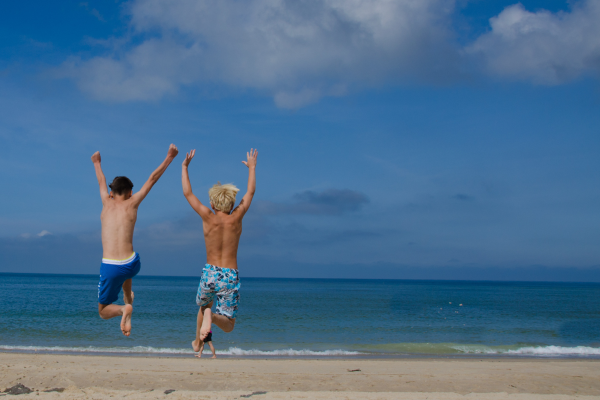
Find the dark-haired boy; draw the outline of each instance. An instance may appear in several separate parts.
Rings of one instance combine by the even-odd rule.
[[[134,299],[132,288],[132,279],[140,270],[140,259],[139,254],[133,251],[132,239],[139,205],[162,175],[178,153],[177,147],[171,143],[166,158],[137,193],[132,194],[133,183],[125,176],[117,176],[110,185],[111,193],[107,189],[106,180],[101,168],[101,158],[99,152],[94,153],[91,158],[94,164],[99,185],[103,208],[101,214],[103,257],[100,272],[100,281],[98,287],[98,310],[101,318],[106,319],[122,316],[121,329],[125,336],[129,336],[131,331],[132,304]],[[125,306],[112,304],[117,300],[122,287]]]

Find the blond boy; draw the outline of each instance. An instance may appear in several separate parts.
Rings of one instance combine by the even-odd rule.
[[[240,283],[238,274],[237,255],[239,241],[242,230],[242,219],[249,208],[255,192],[256,182],[255,172],[256,168],[257,151],[253,149],[247,154],[247,161],[242,161],[249,169],[249,174],[247,191],[238,206],[234,209],[235,199],[239,189],[230,184],[222,185],[218,183],[209,190],[210,205],[213,211],[201,203],[193,193],[189,179],[188,167],[195,154],[195,149],[187,154],[182,166],[182,183],[184,195],[192,207],[202,218],[207,257],[207,263],[204,268],[197,295],[196,301],[200,308],[197,318],[197,328],[196,337],[192,344],[194,351],[200,351],[201,342],[210,334],[212,322],[225,332],[231,332],[234,328],[236,315],[238,308]],[[212,315],[211,308],[216,296],[216,312]]]

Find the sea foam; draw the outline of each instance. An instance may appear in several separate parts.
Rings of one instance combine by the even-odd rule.
[[[193,354],[194,352],[190,349],[166,348],[157,348],[153,347],[137,346],[129,348],[121,347],[96,347],[92,346],[86,347],[42,346],[12,346],[0,345],[0,350],[13,351],[17,352],[21,351],[30,352],[39,352],[94,353],[123,353],[128,354],[132,353],[145,354]],[[291,348],[268,351],[254,349],[246,350],[235,347],[231,347],[226,350],[217,350],[216,353],[220,355],[243,356],[272,356],[276,357],[287,356],[348,356],[366,354],[355,351],[347,351],[338,349],[319,351],[307,350],[309,349],[296,350]],[[211,353],[206,348],[204,353]]]
[[[506,355],[517,356],[521,355],[526,356],[547,356],[551,357],[568,356],[600,356],[600,348],[583,346],[568,347],[558,346],[527,346],[514,349],[505,349],[496,347],[476,346],[453,346],[453,348],[464,354],[478,354],[501,355]]]
[[[558,346],[495,346],[447,344],[430,344],[426,349],[425,344],[403,344],[411,346],[413,351],[402,350],[395,352],[351,351],[336,349],[318,351],[306,349],[297,350],[292,348],[271,350],[243,349],[236,347],[231,347],[225,350],[216,350],[217,354],[231,356],[300,357],[304,356],[313,357],[325,357],[370,356],[384,355],[389,356],[400,356],[409,354],[448,355],[451,348],[454,354],[458,355],[463,354],[523,356],[546,357],[595,357],[600,356],[600,348],[583,346],[568,347]],[[30,352],[71,353],[102,353],[125,354],[169,354],[178,355],[193,354],[192,349],[137,346],[133,347],[97,347],[93,346],[85,347],[49,346],[16,346],[0,345],[0,351]],[[210,353],[209,349],[205,349],[204,353]],[[399,343],[395,350],[399,350]]]
[[[541,346],[537,347],[525,347],[515,350],[510,350],[506,353],[517,355],[528,355],[551,356],[571,355],[590,356],[596,356],[600,355],[600,348],[581,346],[572,347],[552,346]]]

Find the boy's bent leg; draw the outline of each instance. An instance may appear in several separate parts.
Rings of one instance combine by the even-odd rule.
[[[193,351],[198,352],[202,343],[205,336],[207,335],[202,336],[202,330],[205,323],[204,315],[207,309],[209,310],[212,306],[215,295],[215,278],[214,267],[207,264],[203,270],[198,289],[196,299],[196,303],[200,308],[197,317],[197,327],[195,340],[192,343]],[[209,332],[211,322],[209,320]]]
[[[217,294],[217,301],[215,311],[212,317],[212,322],[225,332],[230,332],[234,329],[236,316],[237,314],[240,296],[239,297],[240,282],[237,274],[237,270],[229,270],[229,275],[225,274],[226,279],[222,288]]]
[[[98,308],[101,318],[106,319],[110,319],[118,316],[122,316],[121,327],[122,332],[125,336],[129,336],[131,332],[131,319],[133,308],[129,303],[123,306],[112,304],[106,305],[102,304],[98,304]]]
[[[217,293],[217,300],[215,312],[212,316],[212,322],[225,332],[230,332],[234,329],[235,323],[235,319],[237,314],[239,299],[239,288],[240,286],[238,278],[233,282],[229,283],[225,289]]]
[[[204,313],[207,308],[210,309],[212,306],[212,301],[211,303],[204,306],[200,307],[197,317],[197,326],[196,337],[192,344],[193,349],[196,353],[200,351],[200,346],[204,344],[201,338],[201,331],[204,319]]]
[[[225,332],[230,332],[234,329],[235,323],[235,318],[230,318],[224,315],[216,314],[212,314],[212,322],[220,328]]]
[[[203,319],[202,324],[200,330],[200,334],[199,336],[200,340],[204,340],[208,335],[211,331],[212,327],[212,313],[211,308],[206,308],[204,311]]]

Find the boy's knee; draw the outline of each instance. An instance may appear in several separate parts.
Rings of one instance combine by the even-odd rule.
[[[235,320],[231,320],[230,318],[230,326],[226,327],[227,328],[222,330],[227,333],[233,331],[235,324]]]
[[[103,310],[104,311],[106,306],[104,305],[99,304],[99,308],[98,310],[100,318],[104,319],[105,320],[110,318],[105,314],[103,314]]]

